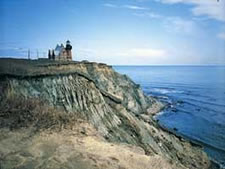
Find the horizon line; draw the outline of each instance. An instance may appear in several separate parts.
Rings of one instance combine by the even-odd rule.
[[[135,65],[129,65],[123,64],[125,65],[115,64],[111,64],[111,66],[138,66],[136,67],[141,66],[139,67],[144,66],[225,66],[225,64],[153,64],[143,65],[145,64],[141,65],[143,64]]]
[[[183,64],[185,63],[181,64],[136,64],[138,65],[132,64],[113,64],[102,62],[100,62],[88,60],[86,61],[91,62],[102,63],[112,66],[134,66],[138,67],[139,65],[139,67],[144,66],[225,66],[225,63],[221,63],[205,64],[194,64],[196,63],[190,64]],[[8,56],[4,57],[0,56],[0,59],[14,59],[29,60],[25,57],[20,57],[22,58],[16,57],[12,57]],[[73,60],[71,61],[81,62],[84,60],[77,61],[79,60]],[[29,59],[32,60],[39,60],[36,58],[32,58],[34,59]],[[43,59],[47,59],[47,57],[44,58],[43,56]],[[38,58],[41,59],[41,58],[42,57]]]

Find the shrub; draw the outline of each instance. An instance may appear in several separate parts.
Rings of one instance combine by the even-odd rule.
[[[0,128],[6,127],[12,129],[17,129],[23,127],[30,127],[30,126],[34,127],[39,130],[42,129],[61,129],[66,127],[72,127],[76,122],[79,118],[77,114],[73,113],[68,113],[63,110],[60,110],[50,106],[44,102],[44,101],[37,98],[24,98],[26,97],[16,95],[12,90],[8,90],[1,99],[0,106]]]

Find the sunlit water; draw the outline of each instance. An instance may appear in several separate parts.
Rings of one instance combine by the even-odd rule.
[[[146,95],[151,95],[156,97],[170,106],[157,116],[159,120],[160,124],[170,129],[176,130],[176,132],[187,137],[188,138],[199,142],[203,145],[205,150],[211,158],[223,165],[225,165],[225,66],[114,66],[114,69],[120,73],[126,74],[137,83],[140,84]]]

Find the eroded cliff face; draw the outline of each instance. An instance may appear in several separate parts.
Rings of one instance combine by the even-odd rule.
[[[70,114],[75,114],[80,116],[87,121],[90,122],[103,137],[110,142],[123,143],[139,146],[144,150],[146,155],[157,155],[167,159],[177,166],[191,168],[208,168],[210,163],[206,155],[200,147],[191,145],[190,143],[167,132],[161,129],[153,119],[154,114],[164,107],[162,104],[153,98],[145,96],[140,87],[132,81],[125,75],[121,75],[114,71],[111,67],[104,64],[90,63],[72,63],[60,64],[54,63],[43,64],[35,65],[31,73],[19,74],[1,73],[1,84],[0,82],[2,93],[8,91],[27,98],[37,98],[43,100],[51,106],[56,107]]]

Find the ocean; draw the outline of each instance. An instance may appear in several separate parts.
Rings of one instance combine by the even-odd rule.
[[[225,66],[113,66],[116,71],[122,74],[126,74],[134,81],[138,84],[140,84],[145,94],[153,96],[159,99],[168,105],[166,109],[159,113],[156,118],[159,120],[160,125],[176,132],[176,133],[196,142],[202,145],[209,157],[223,166],[225,166]]]

